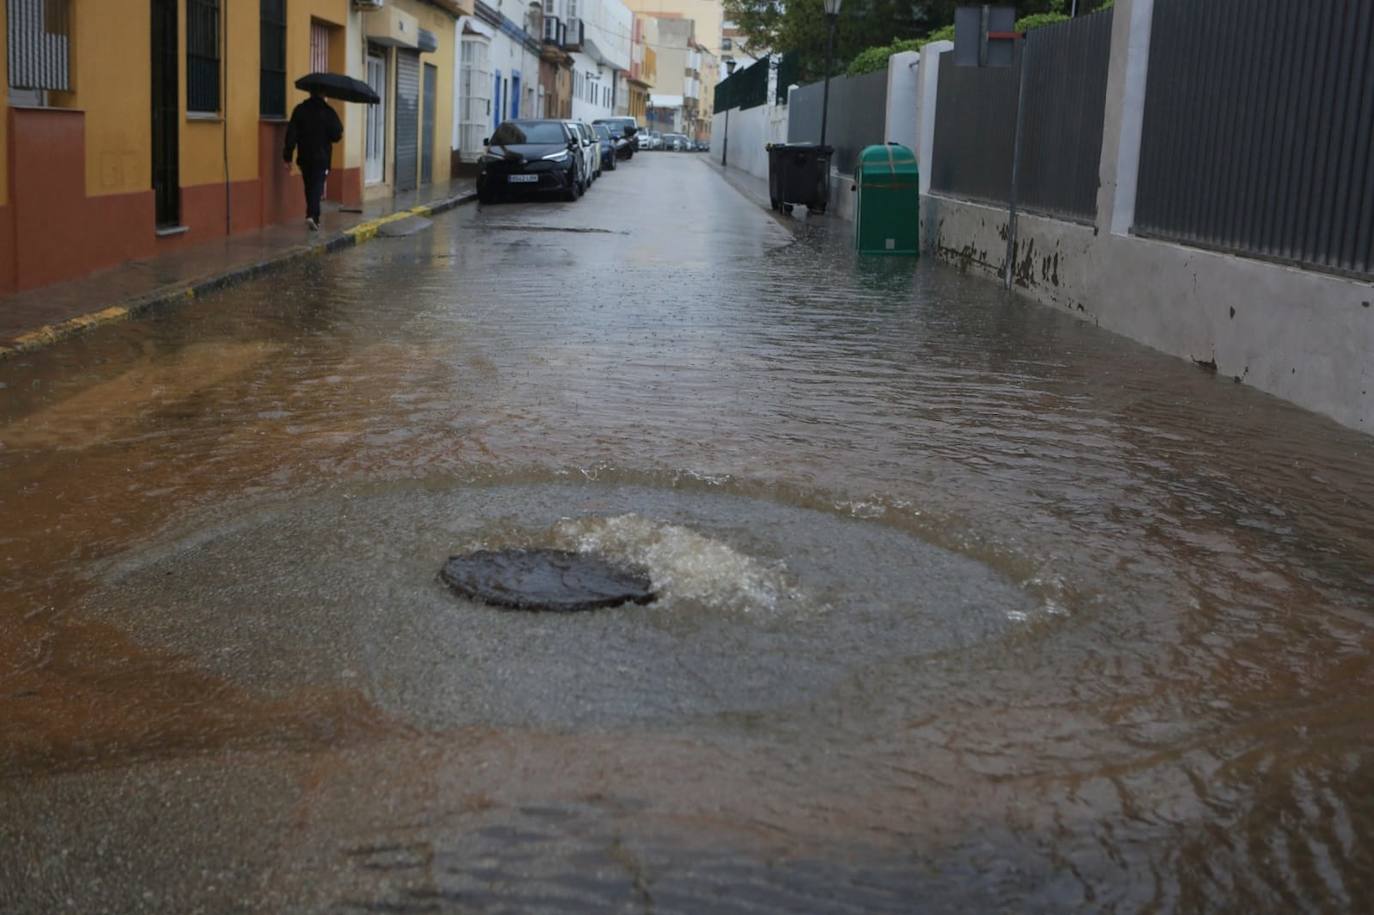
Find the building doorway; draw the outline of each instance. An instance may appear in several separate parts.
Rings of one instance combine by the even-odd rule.
[[[369,52],[367,59],[367,82],[381,100],[378,104],[366,106],[364,182],[370,186],[383,182],[385,177],[385,149],[387,93],[387,61],[384,55]]]
[[[152,181],[155,198],[155,219],[157,228],[171,228],[180,225],[179,160],[179,130],[178,31],[177,0],[151,0]]]
[[[418,52],[405,49],[397,49],[396,54],[394,133],[395,162],[394,187],[397,192],[412,190],[417,186],[419,163],[419,128],[420,56]]]

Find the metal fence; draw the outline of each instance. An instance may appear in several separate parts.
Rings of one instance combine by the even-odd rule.
[[[732,108],[747,109],[765,104],[768,100],[769,57],[765,57],[743,70],[738,71],[716,85],[714,92],[714,111],[722,112]]]
[[[1095,216],[1113,14],[1110,10],[1031,30],[1009,67],[956,66],[952,54],[941,55],[931,185],[936,192],[1004,204],[1010,201],[1016,134],[1018,97],[1022,100],[1018,205],[1026,209],[1073,220],[1092,221]],[[1024,92],[1019,91],[1022,77],[1026,83]]]
[[[1021,95],[1024,110],[1021,116],[1021,158],[1017,190],[1020,207],[1058,217],[1091,222],[1095,219],[1113,16],[1110,10],[1033,30],[1026,35],[1024,68],[1025,90]]]
[[[886,69],[877,72],[851,77],[831,78],[826,142],[833,147],[832,167],[842,174],[852,174],[860,152],[865,146],[885,143],[887,73]],[[818,142],[820,138],[821,114],[824,85],[818,82],[800,88],[790,96],[788,119],[788,142]]]
[[[67,91],[71,90],[70,71],[70,0],[7,0],[7,24],[8,77],[10,88]]]
[[[1374,17],[1372,0],[1208,0],[1155,0],[1135,218],[1135,232],[1218,249],[1359,274],[1374,273]]]
[[[936,120],[931,170],[931,187],[935,192],[1005,204],[1009,199],[1015,136],[1018,84],[1018,67],[976,67],[955,65],[951,53],[941,54],[937,96]]]

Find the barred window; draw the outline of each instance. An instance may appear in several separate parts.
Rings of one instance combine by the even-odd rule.
[[[187,0],[187,107],[190,112],[211,113],[220,111],[220,0]]]
[[[265,117],[286,117],[286,0],[260,0],[260,114]]]
[[[8,78],[10,87],[18,89],[70,91],[70,29],[71,23],[70,0],[7,0],[8,46]]]

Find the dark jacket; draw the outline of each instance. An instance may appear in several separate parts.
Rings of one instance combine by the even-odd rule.
[[[343,127],[336,112],[322,99],[312,97],[296,106],[292,114],[286,135],[283,157],[289,164],[294,151],[297,164],[304,170],[326,169],[330,166],[332,144],[341,140],[343,136]]]

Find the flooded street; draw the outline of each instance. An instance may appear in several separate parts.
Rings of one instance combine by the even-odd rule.
[[[854,259],[845,222],[781,225],[694,155],[639,154],[577,202],[468,206],[437,217],[431,230],[310,261],[169,311],[0,363],[0,912],[761,912],[1366,911],[1374,900],[1374,439],[928,261]],[[646,565],[663,596],[654,604],[562,616],[500,611],[456,598],[437,578],[448,555],[496,545],[592,550]]]

